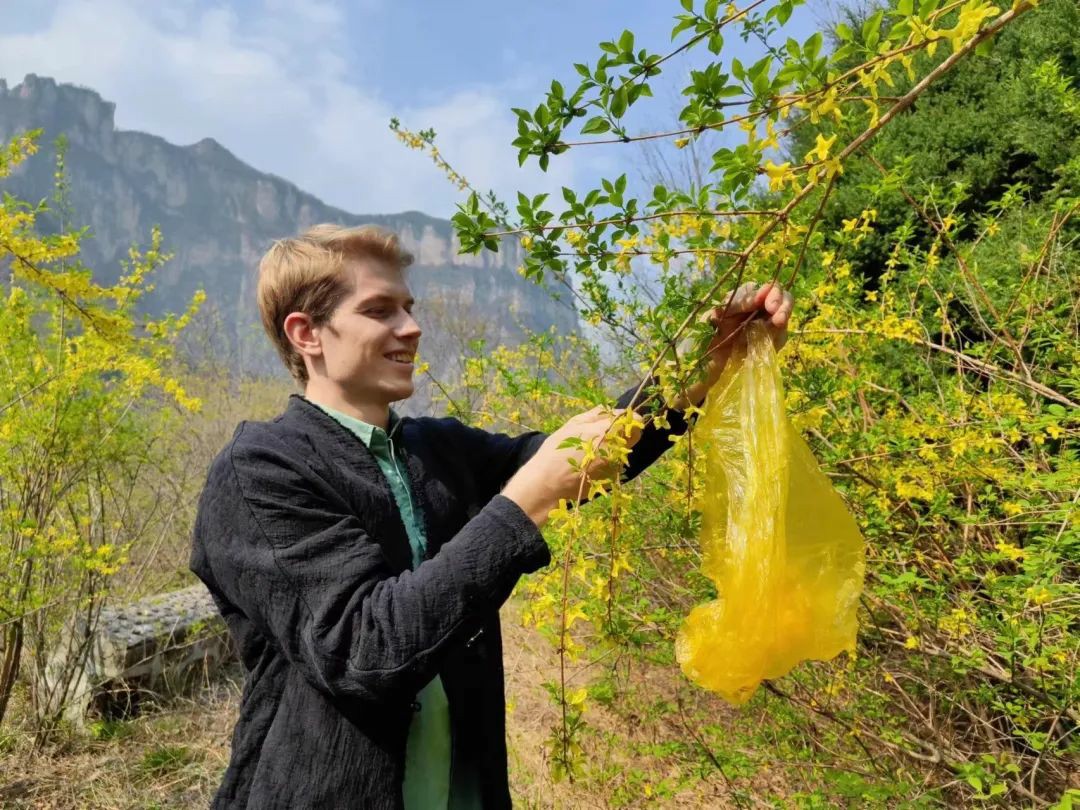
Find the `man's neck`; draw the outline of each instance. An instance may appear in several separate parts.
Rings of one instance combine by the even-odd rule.
[[[329,390],[310,380],[304,391],[305,398],[318,405],[334,410],[385,430],[389,427],[389,404],[384,402],[359,402],[350,400],[341,390]]]

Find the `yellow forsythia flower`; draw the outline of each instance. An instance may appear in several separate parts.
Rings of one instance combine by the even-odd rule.
[[[769,186],[771,191],[781,191],[789,178],[794,179],[794,174],[791,169],[791,162],[785,162],[779,165],[775,164],[772,160],[768,160],[763,168],[764,172],[769,178]]]
[[[838,136],[835,134],[829,138],[824,137],[819,132],[816,137],[816,142],[815,147],[806,154],[806,160],[809,162],[812,158],[818,162],[824,161],[828,158],[830,149],[837,139]]]

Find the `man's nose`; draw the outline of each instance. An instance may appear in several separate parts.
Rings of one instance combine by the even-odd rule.
[[[403,318],[397,331],[398,336],[402,338],[417,339],[421,336],[422,332],[417,322],[414,318],[411,313],[405,312]]]

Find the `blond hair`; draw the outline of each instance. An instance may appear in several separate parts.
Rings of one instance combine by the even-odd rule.
[[[412,256],[402,248],[396,233],[374,225],[347,227],[331,224],[319,224],[299,236],[276,241],[261,260],[258,273],[257,300],[263,326],[288,370],[300,385],[307,385],[308,375],[303,358],[293,347],[284,330],[284,320],[292,312],[306,313],[316,326],[327,322],[338,305],[352,290],[350,279],[342,270],[347,259],[371,259],[388,263],[402,270],[412,263]]]

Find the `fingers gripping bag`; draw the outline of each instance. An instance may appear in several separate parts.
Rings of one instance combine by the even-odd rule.
[[[855,522],[807,446],[785,416],[783,390],[773,345],[763,324],[753,322],[748,326],[746,350],[736,349],[708,399],[694,433],[705,459],[701,538],[704,572],[716,585],[718,599],[695,607],[686,619],[676,639],[676,656],[687,678],[738,706],[750,699],[762,680],[783,676],[804,659],[827,660],[855,646],[857,605],[863,582],[865,545]]]

